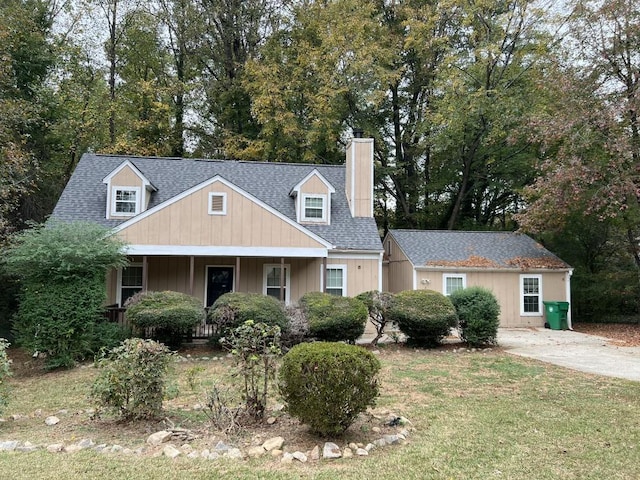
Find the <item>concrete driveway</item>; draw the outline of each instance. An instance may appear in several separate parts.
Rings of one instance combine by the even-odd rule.
[[[621,378],[640,382],[640,347],[620,347],[608,344],[608,340],[602,337],[588,335],[572,331],[563,331],[540,328],[500,328],[498,332],[498,344],[511,354],[535,359],[572,369],[595,374]]]

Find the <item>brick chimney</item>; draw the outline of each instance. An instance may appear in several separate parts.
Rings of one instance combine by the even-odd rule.
[[[373,152],[374,142],[372,138],[362,138],[362,130],[354,129],[354,136],[348,145],[346,151],[346,182],[345,189],[351,213],[354,217],[373,217],[373,187],[374,183],[373,172],[374,165],[373,160]]]

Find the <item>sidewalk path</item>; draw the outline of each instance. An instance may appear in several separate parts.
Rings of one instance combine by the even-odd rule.
[[[551,330],[542,328],[500,328],[498,334],[498,344],[511,354],[522,356],[589,373],[626,379],[640,382],[640,347],[620,347],[609,344],[606,338],[570,331]]]

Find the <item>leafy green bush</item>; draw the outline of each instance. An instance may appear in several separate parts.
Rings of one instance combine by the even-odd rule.
[[[219,297],[210,309],[208,318],[216,327],[216,334],[211,341],[215,343],[229,331],[238,327],[248,320],[252,320],[257,323],[263,323],[267,325],[278,326],[283,333],[287,328],[287,317],[282,302],[270,296],[255,293],[229,292]]]
[[[311,336],[323,341],[346,341],[353,344],[364,332],[368,315],[366,306],[360,301],[354,298],[337,296],[319,292],[308,292],[300,300],[300,305],[308,322]]]
[[[440,293],[430,290],[406,290],[395,295],[388,311],[388,318],[397,324],[400,330],[407,336],[410,343],[422,346],[435,346],[446,336],[450,333],[451,328],[456,325],[457,319],[455,309],[449,299]]]
[[[45,367],[49,369],[73,366],[76,361],[92,356],[104,345],[96,329],[97,322],[102,321],[102,306],[105,300],[105,279],[101,274],[90,278],[72,278],[65,282],[38,283],[30,282],[24,284],[20,297],[20,307],[14,326],[14,333],[17,343],[30,351],[45,355]]]
[[[124,341],[121,346],[114,348],[106,355],[98,360],[96,366],[101,370],[92,387],[92,397],[100,409],[112,411],[128,420],[152,418],[157,418],[161,415],[167,372],[173,359],[170,351],[165,345],[151,340],[144,340],[137,338],[133,338]]]
[[[10,366],[11,364],[6,351],[10,344],[4,338],[0,338],[0,414],[6,405],[8,400],[8,394],[5,382],[7,377],[9,377],[11,374]]]
[[[376,336],[371,343],[374,347],[383,335],[384,334],[384,330],[388,322],[388,314],[387,312],[393,299],[393,294],[388,292],[372,291],[367,291],[356,296],[355,298],[361,301],[367,307],[369,319],[376,329]]]
[[[257,323],[249,320],[230,332],[228,336],[221,339],[221,343],[232,353],[239,374],[244,381],[243,399],[245,403],[247,413],[255,419],[262,419],[267,405],[268,387],[270,382],[275,378],[276,358],[281,354],[280,341],[280,328],[276,325],[272,326],[262,323]]]
[[[378,382],[376,376],[380,368],[380,362],[372,353],[362,347],[337,343],[318,342],[301,344],[294,347],[284,356],[279,375],[280,391],[287,405],[288,412],[302,422],[309,425],[314,432],[324,436],[340,434],[350,426],[359,414],[369,406],[374,406],[379,392]]]
[[[500,306],[495,296],[490,290],[480,287],[471,287],[455,291],[450,298],[456,310],[459,320],[458,327],[461,339],[472,346],[493,345],[497,343],[497,335],[499,323]]]
[[[96,331],[96,323],[102,321],[102,309],[106,299],[106,287],[105,276],[108,269],[126,265],[126,258],[122,251],[123,243],[109,234],[109,230],[98,225],[87,223],[53,223],[46,226],[38,226],[14,236],[6,253],[5,270],[20,280],[21,286],[18,311],[14,319],[14,331],[17,343],[31,351],[45,353],[47,357],[45,367],[51,368],[72,366],[75,362],[95,353],[103,344],[100,332]]]
[[[128,304],[126,315],[133,327],[141,331],[152,329],[154,338],[174,348],[179,347],[182,341],[182,337],[190,332],[193,327],[203,322],[205,318],[205,312],[200,299],[178,292],[168,291],[155,292],[149,291],[136,296],[136,300]]]

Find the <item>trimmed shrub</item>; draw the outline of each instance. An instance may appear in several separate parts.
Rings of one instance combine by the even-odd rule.
[[[248,320],[252,320],[256,323],[262,323],[272,326],[278,326],[283,333],[287,329],[287,319],[283,303],[271,296],[255,293],[230,292],[219,297],[214,303],[209,311],[208,320],[216,326],[216,333],[211,341],[217,344],[218,340],[228,332],[240,326]]]
[[[318,342],[296,345],[283,358],[279,376],[280,391],[290,414],[311,427],[314,432],[326,436],[342,433],[352,424],[358,415],[370,406],[374,406],[379,390],[377,374],[380,369],[380,362],[372,353],[362,347],[337,343]]]
[[[490,290],[480,287],[471,287],[456,291],[449,297],[456,310],[459,319],[458,328],[461,339],[471,346],[494,345],[497,343],[497,335],[499,323],[500,306],[495,296]]]
[[[356,296],[357,299],[364,303],[367,308],[369,319],[376,329],[377,334],[375,338],[372,340],[371,345],[376,346],[381,337],[383,336],[385,328],[388,322],[388,316],[387,312],[393,299],[393,294],[388,292],[372,291],[367,291]]]
[[[11,372],[10,368],[11,362],[8,357],[6,350],[10,345],[5,338],[0,338],[0,412],[1,414],[8,401],[9,395],[5,384],[7,377],[11,376]]]
[[[153,292],[149,291],[136,296],[136,299],[129,304],[126,314],[133,327],[140,331],[151,329],[153,338],[166,344],[172,348],[178,348],[182,341],[182,337],[190,332],[193,327],[203,322],[205,318],[205,313],[201,301],[196,298],[182,293],[170,291]]]
[[[266,409],[269,383],[275,379],[276,359],[281,354],[280,341],[280,329],[277,325],[271,326],[261,323],[257,323],[249,320],[230,332],[228,336],[221,339],[222,345],[230,351],[234,359],[238,373],[244,380],[243,398],[247,413],[254,419],[258,420],[262,418]]]
[[[408,338],[409,342],[416,345],[429,347],[438,345],[442,339],[450,333],[451,328],[455,326],[457,321],[457,316],[452,303],[447,297],[438,292],[430,290],[406,290],[395,295],[388,311],[389,320],[395,322],[399,328]]]
[[[328,342],[337,341],[346,341],[353,344],[364,332],[368,315],[366,306],[360,301],[354,298],[337,296],[319,292],[308,292],[300,300],[300,305],[308,322],[311,336],[319,340]]]
[[[100,409],[105,409],[113,412],[128,420],[153,418],[157,418],[161,415],[167,372],[173,358],[171,353],[165,345],[151,340],[144,340],[137,338],[132,338],[124,341],[121,346],[115,348],[95,363],[100,372],[92,387],[92,397]]]

